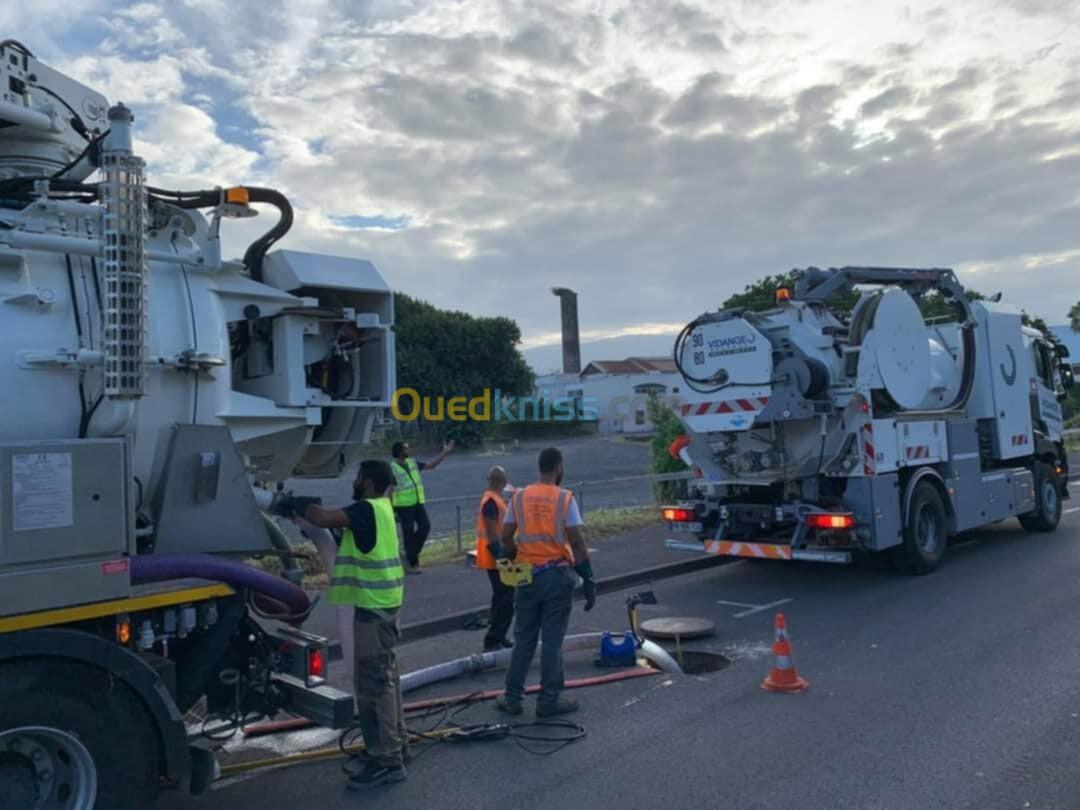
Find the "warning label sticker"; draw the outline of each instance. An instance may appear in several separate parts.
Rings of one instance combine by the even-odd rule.
[[[31,453],[12,455],[12,496],[13,530],[20,531],[71,527],[73,523],[72,455],[68,453]]]

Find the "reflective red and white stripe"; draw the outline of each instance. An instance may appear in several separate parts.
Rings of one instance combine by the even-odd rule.
[[[865,423],[861,429],[863,446],[864,462],[864,475],[871,476],[875,475],[875,450],[872,423]]]
[[[905,454],[907,459],[922,459],[929,458],[930,454],[930,450],[929,446],[910,446],[905,449]]]
[[[1030,444],[1030,439],[1028,434],[1018,434],[1011,437],[1011,442],[1012,446],[1024,446]]]
[[[706,553],[717,555],[730,556],[750,557],[766,559],[792,560],[790,546],[757,543],[724,541],[707,541],[704,545]]]
[[[769,400],[767,396],[710,402],[694,403],[686,403],[681,406],[681,415],[686,416],[700,416],[712,414],[721,414],[759,411],[765,408]]]

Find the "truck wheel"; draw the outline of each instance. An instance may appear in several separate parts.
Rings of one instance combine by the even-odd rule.
[[[1036,508],[1031,512],[1019,515],[1018,519],[1023,528],[1029,532],[1050,532],[1056,528],[1060,520],[1062,511],[1061,486],[1054,468],[1047,463],[1037,462],[1034,467],[1034,479]]]
[[[159,736],[138,698],[129,689],[96,668],[81,663],[39,659],[16,661],[0,666],[0,792],[5,810],[148,810],[156,800],[159,784]]]
[[[939,491],[928,481],[920,481],[915,485],[902,533],[902,543],[893,550],[893,561],[897,568],[911,574],[924,574],[933,571],[941,562],[946,552],[948,536],[948,527],[945,509]]]

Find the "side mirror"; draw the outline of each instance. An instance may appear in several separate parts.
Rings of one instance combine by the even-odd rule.
[[[1069,390],[1074,386],[1075,382],[1072,366],[1066,363],[1061,365],[1060,372],[1062,385],[1065,390]]]
[[[1054,349],[1057,356],[1062,359],[1067,358],[1071,355],[1067,346],[1061,343],[1054,343]]]

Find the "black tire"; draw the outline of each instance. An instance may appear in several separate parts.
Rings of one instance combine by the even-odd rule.
[[[1018,519],[1022,527],[1029,532],[1049,532],[1055,529],[1060,521],[1062,513],[1062,495],[1060,483],[1056,471],[1052,465],[1042,462],[1036,462],[1033,469],[1034,479],[1036,508],[1031,512],[1019,515]]]
[[[892,559],[895,566],[903,572],[918,575],[929,573],[938,567],[946,553],[948,538],[948,527],[946,511],[941,497],[936,487],[928,481],[923,480],[916,483],[904,523],[901,544],[892,550]]]
[[[26,740],[33,741],[33,731],[23,737],[12,730],[30,727],[42,727],[77,740],[89,754],[96,774],[97,792],[96,808],[103,810],[148,810],[155,802],[159,791],[160,771],[160,743],[157,730],[135,693],[97,668],[82,663],[37,659],[0,664],[0,735],[9,734],[8,741],[17,739],[23,748]],[[26,796],[25,770],[8,751],[7,768],[0,758],[0,796],[9,796],[4,779]],[[56,792],[73,790],[71,785],[55,784],[50,803],[44,804],[44,810],[68,806]],[[3,802],[4,810],[24,810],[24,806],[14,806]],[[36,800],[25,806],[34,808]]]

